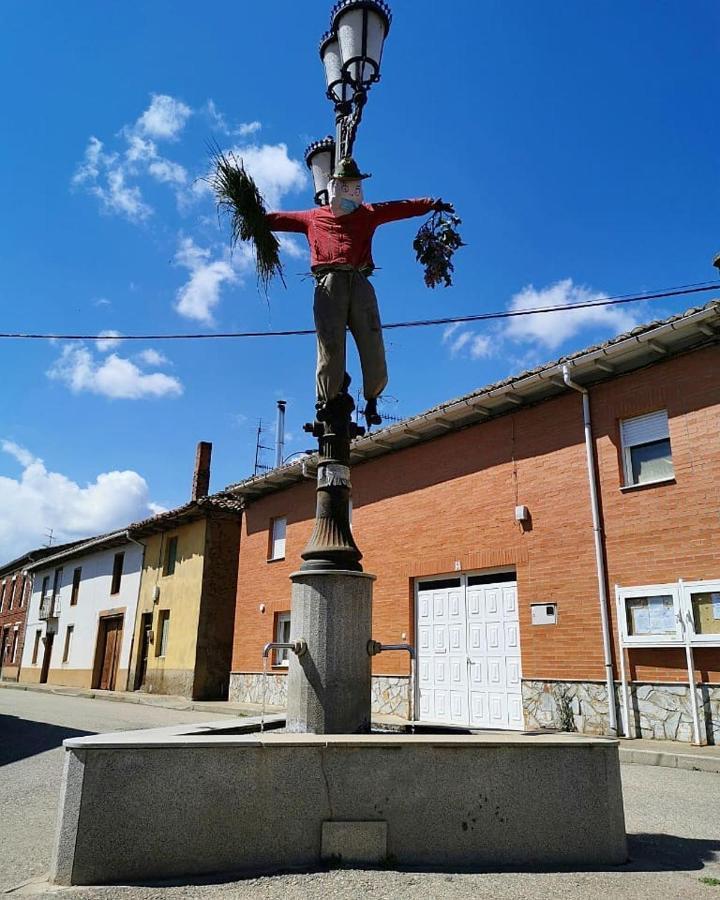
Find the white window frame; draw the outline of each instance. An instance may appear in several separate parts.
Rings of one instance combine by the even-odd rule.
[[[665,483],[674,480],[674,467],[672,463],[672,445],[670,439],[668,414],[666,410],[661,409],[640,416],[630,417],[620,420],[620,432],[622,451],[624,484],[623,488],[630,489],[648,485]],[[670,457],[673,473],[661,478],[644,481],[633,481],[632,449],[661,440],[667,440],[670,445]],[[628,442],[626,436],[626,425],[656,416],[664,413],[666,429],[657,431],[657,435],[645,441]]]
[[[693,593],[720,593],[720,579],[685,581],[681,579],[674,583],[626,587],[616,586],[617,614],[622,645],[626,647],[651,647],[684,646],[687,638],[692,646],[720,646],[720,634],[701,634],[696,632],[691,598]],[[676,626],[675,635],[632,635],[628,633],[626,603],[629,598],[668,595],[673,597]]]
[[[715,580],[695,581],[681,581],[681,601],[684,608],[685,620],[689,626],[692,645],[708,645],[720,646],[720,633],[712,634],[704,634],[696,632],[692,603],[692,593],[720,593],[720,579]]]
[[[285,558],[287,533],[287,516],[279,516],[271,519],[270,530],[270,551],[269,560],[281,560]],[[281,521],[283,523],[282,530],[282,538],[277,535],[277,527]]]
[[[290,642],[291,613],[279,613],[276,618],[275,635],[275,641],[285,643]],[[289,650],[277,649],[275,655],[273,665],[280,667],[289,667]],[[287,625],[287,635],[284,634],[286,623]]]
[[[623,644],[628,647],[639,646],[661,646],[682,644],[684,640],[682,628],[680,623],[681,607],[679,584],[675,582],[667,584],[659,584],[617,588],[618,612],[621,635]],[[633,635],[628,632],[627,619],[627,600],[631,599],[661,595],[672,595],[675,619],[675,635],[661,635],[655,634]]]
[[[11,664],[15,664],[17,659],[18,650],[19,642],[19,626],[17,625],[13,628],[12,637],[12,653]]]

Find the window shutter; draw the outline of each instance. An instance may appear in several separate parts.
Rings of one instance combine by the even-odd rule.
[[[635,446],[669,438],[667,410],[662,410],[631,419],[622,422],[622,436],[623,446],[628,447]]]

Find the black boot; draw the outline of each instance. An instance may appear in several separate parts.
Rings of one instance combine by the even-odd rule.
[[[366,400],[364,414],[368,427],[375,425],[379,425],[382,423],[382,419],[377,410],[377,398],[371,398],[373,399]]]

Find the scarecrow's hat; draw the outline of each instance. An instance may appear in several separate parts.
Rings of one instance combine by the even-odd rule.
[[[363,180],[372,176],[368,174],[361,173],[355,161],[352,157],[345,157],[339,161],[332,177],[337,180]]]

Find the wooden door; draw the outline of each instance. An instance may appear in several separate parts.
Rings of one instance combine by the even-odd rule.
[[[47,683],[51,658],[54,639],[54,634],[50,634],[46,633],[45,638],[45,646],[40,678],[40,683]]]
[[[142,688],[145,682],[147,671],[147,666],[150,642],[150,635],[152,628],[152,613],[143,613],[141,623],[141,642],[140,655],[135,689],[137,690]]]
[[[97,687],[102,690],[114,690],[120,653],[122,634],[123,616],[114,616],[101,619],[99,640],[100,644],[99,679]]]
[[[0,674],[4,664],[8,641],[9,630],[10,629],[6,628],[2,630],[2,636],[0,646]]]

